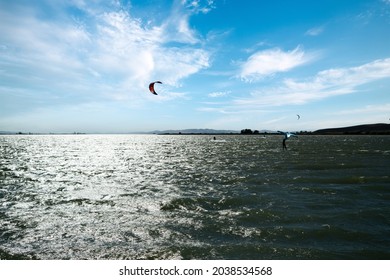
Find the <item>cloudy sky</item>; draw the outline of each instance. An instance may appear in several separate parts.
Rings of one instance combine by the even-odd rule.
[[[159,0],[35,0],[0,0],[0,131],[47,132],[127,132],[195,128],[228,129],[239,130],[246,128],[296,131],[345,126],[367,123],[390,122],[390,0],[298,0],[292,1],[272,0]],[[148,91],[149,82],[159,80],[164,83],[156,85],[157,97]]]

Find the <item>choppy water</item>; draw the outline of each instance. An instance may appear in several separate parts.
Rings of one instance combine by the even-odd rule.
[[[46,135],[42,136],[0,136],[0,259],[285,259],[390,259],[390,136],[303,136],[287,141],[288,151],[282,151],[282,136],[270,136],[264,139],[256,136],[217,136],[227,142],[212,142],[210,136],[104,135]]]

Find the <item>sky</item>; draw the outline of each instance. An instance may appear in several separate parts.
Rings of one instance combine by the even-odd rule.
[[[311,131],[323,128],[390,122],[390,0],[300,0],[290,1],[272,0],[126,0],[35,0],[0,0],[0,131],[17,131],[39,133],[119,133],[177,129],[203,128],[229,130],[251,129],[256,130]],[[150,94],[148,84],[157,80],[163,83],[155,85],[158,95]]]

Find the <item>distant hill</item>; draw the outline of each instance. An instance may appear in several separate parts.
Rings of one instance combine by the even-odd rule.
[[[313,134],[328,135],[337,135],[350,134],[357,135],[378,134],[389,134],[390,136],[390,124],[380,123],[376,123],[378,124],[368,124],[352,126],[347,127],[322,129],[314,131]]]
[[[5,131],[0,131],[0,135],[8,135],[23,134],[21,132],[17,132]]]
[[[234,134],[239,133],[238,131],[230,130],[224,130],[204,129],[185,129],[183,130],[175,130],[153,131],[150,133],[159,134]]]

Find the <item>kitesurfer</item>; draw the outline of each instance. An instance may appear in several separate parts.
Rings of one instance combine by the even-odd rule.
[[[283,150],[287,150],[286,141],[288,138],[293,137],[298,137],[295,134],[288,132],[277,131],[280,133],[284,134],[284,138],[282,142],[283,148]]]
[[[285,143],[287,138],[284,138],[282,144],[283,142],[283,150],[287,150],[287,148],[286,143]]]

